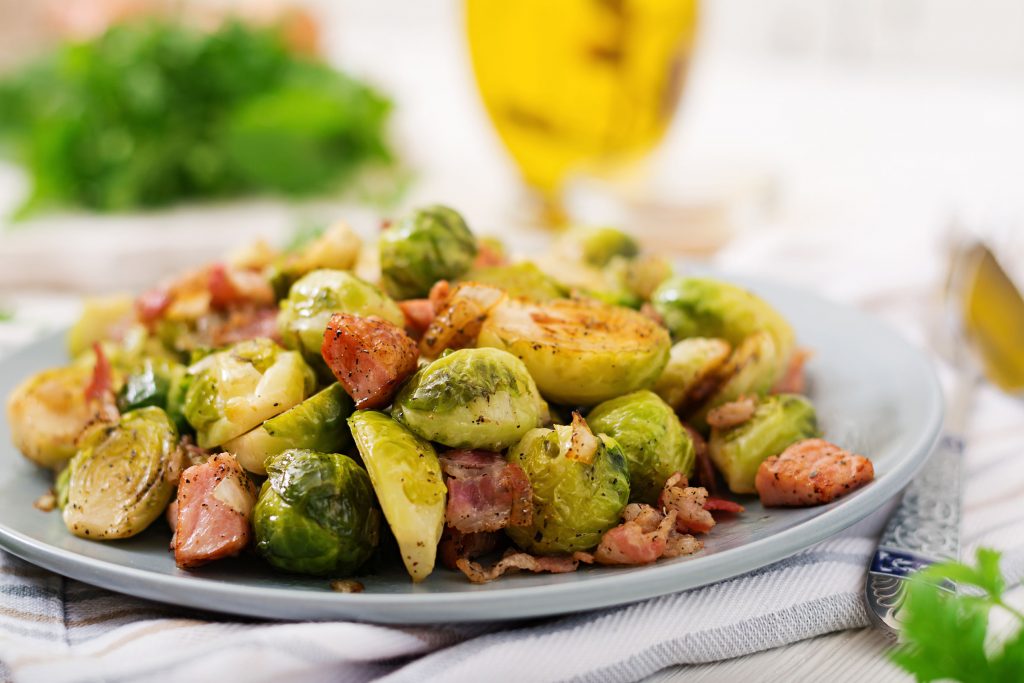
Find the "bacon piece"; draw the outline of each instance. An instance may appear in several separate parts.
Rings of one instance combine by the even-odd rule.
[[[410,299],[398,302],[401,309],[405,317],[405,327],[407,332],[412,336],[417,338],[422,337],[423,333],[428,329],[435,316],[434,304],[428,299]]]
[[[135,306],[136,314],[140,322],[147,326],[150,326],[162,317],[172,301],[172,297],[167,289],[162,287],[158,287],[147,291],[138,296],[135,302]]]
[[[443,566],[453,570],[458,569],[457,563],[459,559],[474,559],[488,554],[497,549],[502,540],[502,535],[497,532],[480,532],[464,534],[450,526],[445,526],[439,545],[438,554]]]
[[[763,505],[799,507],[826,504],[872,481],[874,475],[872,461],[861,455],[855,455],[823,439],[814,438],[803,440],[791,445],[779,455],[769,457],[760,465],[755,480],[755,485]]]
[[[440,458],[442,469],[447,476],[448,497],[446,516],[448,525],[463,533],[494,531],[510,526],[527,526],[533,522],[532,489],[527,475],[518,465],[506,462],[500,454],[483,451],[454,450],[442,454]]]
[[[356,409],[368,409],[386,406],[403,381],[416,371],[418,357],[417,344],[405,332],[389,322],[373,316],[361,317],[344,313],[335,313],[330,319],[325,330],[322,348],[322,356],[336,378],[354,400]]]
[[[87,402],[105,401],[113,396],[113,377],[111,365],[100,343],[96,342],[92,345],[95,356],[95,363],[91,379],[85,390],[85,398]]]
[[[280,342],[280,335],[277,320],[278,309],[274,307],[261,307],[245,306],[240,308],[232,308],[222,315],[208,317],[200,321],[199,338],[207,341],[210,346],[217,347],[257,338],[269,338]]]
[[[522,552],[511,552],[489,568],[485,568],[481,565],[465,558],[457,560],[457,567],[468,577],[471,582],[479,584],[490,582],[500,577],[509,571],[522,570],[538,573],[544,572],[555,573],[568,573],[576,570],[579,564],[579,560],[570,556],[535,556]]]
[[[174,551],[176,564],[183,568],[195,567],[211,561],[238,554],[247,546],[252,534],[250,519],[256,500],[256,488],[234,457],[222,452],[203,464],[190,467],[181,475],[177,497],[177,515],[174,538]]]
[[[594,562],[607,565],[637,565],[653,563],[662,557],[676,557],[697,552],[704,545],[692,536],[677,531],[677,512],[673,509],[664,514],[649,505],[633,503],[627,506],[623,514],[623,523],[604,534],[598,547],[593,554],[577,553],[573,557],[583,562]]]
[[[709,411],[706,419],[709,426],[719,429],[728,429],[747,422],[755,413],[757,406],[756,397],[746,396],[741,396],[734,401],[723,404]]]
[[[258,272],[240,269],[232,269],[221,263],[214,263],[207,269],[207,285],[210,295],[210,305],[217,309],[226,309],[239,304],[250,304],[269,305],[274,303],[274,292],[268,281]]]
[[[717,495],[719,491],[718,481],[714,467],[710,457],[707,442],[696,430],[684,423],[683,425],[690,437],[695,449],[695,468],[698,482],[713,495]]]
[[[496,287],[470,282],[459,284],[445,299],[444,304],[431,323],[420,342],[420,349],[424,356],[435,359],[446,349],[458,349],[473,345],[483,324],[490,312],[508,298],[504,291]]]
[[[808,349],[797,348],[792,355],[786,370],[783,375],[771,389],[771,393],[777,394],[782,393],[789,393],[802,394],[806,392],[806,378],[805,367],[812,354]]]
[[[677,512],[676,529],[681,532],[707,533],[714,527],[716,522],[710,513],[704,507],[708,496],[707,490],[701,487],[689,487],[686,478],[679,473],[675,473],[667,480],[659,499],[659,506],[664,510]]]
[[[719,511],[737,514],[745,511],[745,507],[736,502],[719,498],[709,497],[705,500],[704,509],[710,511]]]
[[[477,254],[473,263],[473,268],[483,268],[506,265],[507,260],[503,254],[485,241],[478,241],[478,247]]]
[[[435,315],[441,312],[446,306],[451,293],[451,286],[448,280],[441,279],[437,281],[430,289],[428,295],[428,299],[432,304]]]

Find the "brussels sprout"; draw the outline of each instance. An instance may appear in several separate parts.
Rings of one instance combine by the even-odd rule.
[[[605,268],[606,272],[618,282],[632,295],[641,301],[648,301],[656,289],[673,274],[672,267],[668,261],[660,256],[645,255],[634,258],[614,257]]]
[[[713,429],[709,442],[710,458],[723,474],[731,492],[742,494],[755,493],[755,477],[760,464],[768,457],[779,454],[792,443],[819,435],[814,407],[806,398],[796,395],[782,394],[762,399],[757,406],[752,417],[745,422],[725,430]]]
[[[539,301],[547,301],[566,297],[566,292],[558,283],[542,271],[533,262],[525,261],[515,264],[471,269],[461,280],[489,285],[503,289],[509,296]]]
[[[380,236],[380,250],[383,289],[398,300],[425,297],[435,282],[441,279],[453,280],[464,274],[471,266],[477,253],[477,243],[461,215],[448,207],[437,205],[416,210],[397,221]]]
[[[587,422],[594,432],[610,436],[619,444],[628,464],[630,480],[631,502],[655,503],[666,481],[673,473],[680,472],[688,477],[692,476],[695,460],[695,448],[689,433],[685,430],[672,408],[653,392],[643,390],[605,401],[595,407],[587,416]]]
[[[443,481],[439,460],[432,446],[383,413],[363,410],[354,412],[348,419],[352,435],[367,470],[385,516],[397,542],[407,571],[415,582],[423,581],[432,571],[435,563],[437,547],[444,526],[447,489]]]
[[[182,412],[184,397],[187,385],[191,380],[187,373],[187,368],[179,363],[159,358],[145,358],[133,371],[128,374],[123,385],[117,395],[117,407],[123,412],[149,406],[156,406],[164,409],[180,431],[191,429]]]
[[[602,435],[595,439],[580,419],[574,426],[557,426],[552,429],[538,428],[527,433],[518,445],[509,450],[507,460],[522,467],[530,481],[533,493],[533,523],[529,526],[507,528],[507,533],[517,545],[528,552],[541,554],[564,553],[589,550],[596,546],[605,532],[620,523],[620,516],[630,497],[629,473],[625,457],[619,445],[610,437]],[[581,438],[592,443],[582,454],[574,443]]]
[[[747,337],[733,352],[715,374],[721,382],[695,415],[690,417],[691,424],[702,431],[706,425],[705,421],[707,414],[711,409],[734,400],[743,395],[763,396],[769,392],[786,367],[785,361],[779,357],[774,340],[768,332],[758,332]]]
[[[273,458],[267,465],[268,479],[264,482],[253,512],[253,524],[257,550],[271,565],[286,571],[305,574],[345,576],[353,574],[369,559],[378,545],[380,534],[380,515],[368,475],[354,460],[345,455],[292,448]]]
[[[723,340],[696,337],[682,340],[673,345],[670,352],[668,364],[652,388],[659,396],[677,412],[693,400],[704,384],[728,358],[731,350],[729,343]]]
[[[321,356],[324,333],[328,321],[333,313],[342,312],[362,316],[377,316],[400,327],[404,326],[405,318],[397,304],[377,288],[344,271],[334,270],[316,270],[300,278],[292,287],[287,298],[282,302],[278,320],[278,325],[284,345],[300,352],[305,360],[325,378],[332,377]]]
[[[134,300],[128,295],[113,295],[103,297],[89,298],[84,301],[82,313],[76,322],[67,333],[67,343],[69,355],[75,357],[89,350],[95,342],[107,341],[116,338],[130,326],[134,320]]]
[[[606,265],[616,256],[633,257],[639,253],[639,246],[632,237],[617,229],[609,227],[590,227],[578,226],[570,229],[562,235],[554,246],[555,251],[594,266],[602,267]]]
[[[527,431],[539,426],[543,402],[535,384],[523,362],[507,352],[491,348],[455,350],[421,368],[400,391],[394,400],[392,416],[420,437],[451,447],[500,451],[518,442]]]
[[[193,378],[186,392],[183,412],[189,423],[196,429],[199,447],[210,448],[222,444],[252,429],[264,421],[289,409],[311,394],[315,387],[315,376],[297,352],[284,350],[268,339],[256,339],[238,343],[226,350],[209,355],[189,367],[188,372]]]
[[[268,275],[278,299],[286,296],[292,284],[298,279],[309,272],[320,269],[350,270],[355,266],[360,254],[362,240],[344,221],[333,225],[306,243],[292,248],[271,266]]]
[[[63,509],[63,519],[68,529],[77,536],[97,540],[124,538],[138,534],[163,513],[171,499],[181,471],[182,455],[178,445],[178,432],[162,408],[147,407],[123,414],[117,424],[95,423],[81,435],[79,449],[70,463],[66,505]]]
[[[667,332],[654,321],[634,311],[587,301],[567,300],[537,304],[511,299],[496,307],[481,327],[477,346],[504,349],[523,360],[543,396],[550,401],[567,405],[590,406],[613,397],[650,386],[661,373],[668,359],[670,342]]]
[[[675,339],[694,337],[723,338],[735,347],[754,332],[767,331],[773,339],[778,356],[786,360],[794,348],[795,336],[790,324],[772,307],[762,299],[738,286],[709,278],[675,277],[663,282],[652,295],[652,303],[665,322]]]
[[[305,449],[322,452],[335,453],[344,452],[351,444],[351,436],[345,420],[354,408],[352,400],[340,385],[335,383],[281,414],[266,421],[260,426],[223,444],[224,450],[234,455],[242,467],[256,474],[265,474],[267,459],[290,449]]]
[[[44,467],[57,469],[64,465],[76,452],[76,438],[95,416],[97,408],[86,401],[85,390],[92,378],[92,368],[83,362],[68,367],[48,369],[28,378],[14,389],[7,402],[7,417],[14,444],[28,459]]]

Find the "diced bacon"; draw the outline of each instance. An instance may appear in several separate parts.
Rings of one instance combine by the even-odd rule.
[[[429,291],[428,295],[428,299],[432,304],[435,315],[441,312],[447,304],[452,289],[449,281],[443,279],[436,281]]]
[[[427,358],[436,358],[446,349],[460,349],[474,344],[483,324],[492,310],[508,298],[505,292],[497,287],[470,282],[459,284],[446,298],[444,304],[431,323],[420,342],[420,350]]]
[[[737,514],[744,512],[745,508],[740,504],[729,500],[718,498],[708,497],[705,501],[703,508],[709,511],[718,511]]]
[[[689,487],[685,478],[680,473],[676,473],[667,480],[659,499],[659,505],[663,510],[677,512],[676,529],[681,532],[702,533],[707,533],[714,527],[716,522],[710,513],[704,506],[708,496],[706,489],[699,487]]]
[[[806,392],[806,376],[805,367],[812,354],[808,349],[797,348],[791,357],[785,373],[772,388],[771,392],[776,394],[787,393],[802,394]]]
[[[140,322],[147,326],[150,326],[162,317],[169,306],[172,300],[170,293],[166,288],[158,287],[147,291],[138,296],[135,302],[136,314]]]
[[[244,306],[239,308],[233,308],[220,315],[210,316],[200,322],[199,337],[215,348],[257,338],[268,338],[280,342],[280,335],[277,323],[277,307],[260,307]]]
[[[791,445],[781,455],[768,457],[760,466],[755,479],[755,486],[763,505],[796,507],[826,504],[872,481],[874,476],[873,465],[869,459],[861,455],[855,455],[825,440],[816,438],[803,440]]]
[[[177,497],[177,521],[175,527],[174,550],[176,564],[183,568],[195,567],[211,561],[238,554],[247,546],[252,534],[250,519],[256,499],[256,488],[233,456],[222,452],[203,464],[190,467],[181,475]]]
[[[91,379],[85,390],[85,398],[87,402],[98,401],[104,401],[112,397],[113,391],[113,377],[111,365],[100,343],[96,342],[92,345],[95,356],[95,363]]]
[[[500,454],[483,451],[454,450],[441,455],[441,465],[446,477],[448,496],[446,515],[448,525],[463,533],[494,531],[510,526],[526,526],[533,522],[532,489],[527,475],[518,465],[506,462]]]
[[[695,552],[704,546],[692,536],[677,531],[677,512],[673,509],[664,514],[649,505],[633,503],[627,506],[623,514],[623,523],[605,533],[593,554],[578,553],[573,556],[580,561],[608,565],[639,565],[652,563],[663,557],[676,557]]]
[[[270,305],[274,303],[274,295],[273,290],[266,278],[256,271],[230,268],[222,263],[214,263],[207,269],[207,285],[210,295],[210,305],[216,309],[226,309],[236,305],[247,304]]]
[[[734,401],[723,404],[709,411],[707,418],[708,426],[719,429],[728,429],[747,422],[755,413],[757,406],[756,398],[749,396],[741,396]]]
[[[417,338],[422,337],[423,333],[428,329],[435,316],[435,311],[433,303],[428,299],[411,299],[400,301],[399,305],[402,310],[405,317],[405,324],[406,330],[412,336]]]
[[[580,561],[570,556],[535,556],[522,552],[511,552],[490,568],[485,568],[480,564],[464,558],[457,560],[457,567],[468,577],[471,582],[479,584],[492,581],[511,571],[522,570],[537,573],[545,572],[554,573],[568,573],[576,570]]]
[[[507,260],[503,254],[485,241],[479,241],[477,254],[473,263],[473,268],[484,268],[505,265]]]
[[[387,405],[403,381],[416,371],[418,356],[417,344],[405,332],[389,322],[373,316],[366,318],[344,313],[336,313],[330,319],[325,330],[322,348],[322,356],[338,381],[355,402],[356,409],[380,408]]]
[[[502,541],[503,535],[497,532],[480,532],[464,534],[450,526],[445,526],[439,545],[438,554],[443,566],[453,570],[458,569],[457,563],[459,559],[475,559],[488,554],[497,549]]]
[[[663,556],[666,558],[671,558],[689,555],[693,554],[701,550],[704,546],[702,541],[689,534],[682,534],[675,532],[669,536]]]

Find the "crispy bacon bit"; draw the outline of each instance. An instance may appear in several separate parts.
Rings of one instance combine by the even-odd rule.
[[[679,473],[675,473],[667,480],[659,499],[659,506],[664,510],[677,512],[676,529],[681,532],[708,533],[715,525],[715,521],[711,514],[704,508],[708,495],[706,489],[699,487],[689,487],[686,478]]]
[[[177,519],[175,527],[174,550],[176,564],[183,568],[195,567],[211,561],[238,554],[247,546],[252,534],[250,520],[256,500],[256,488],[232,455],[222,452],[210,459],[207,463],[190,467],[181,475],[177,497]]]
[[[684,423],[683,425],[690,437],[695,449],[695,462],[696,474],[698,482],[713,495],[717,495],[719,491],[717,475],[710,457],[707,442],[696,430]]]
[[[210,450],[199,447],[194,441],[192,436],[186,434],[181,437],[179,441],[179,448],[182,452],[185,466],[199,465],[208,461],[212,454]]]
[[[792,355],[786,370],[784,374],[772,388],[771,392],[776,394],[783,393],[789,393],[802,394],[806,392],[806,376],[805,369],[806,363],[813,354],[809,349],[797,348]]]
[[[744,506],[736,502],[719,498],[709,497],[705,500],[704,509],[710,511],[718,511],[736,514],[744,512],[745,510]]]
[[[604,534],[598,547],[593,554],[577,553],[573,557],[583,562],[610,565],[637,565],[653,563],[662,557],[675,557],[699,551],[704,545],[690,535],[680,533],[677,529],[677,512],[673,509],[664,514],[649,505],[633,503],[627,506],[623,513],[623,523]]]
[[[584,464],[591,464],[599,448],[599,440],[593,433],[584,419],[578,411],[573,411],[570,445],[565,454],[566,458],[578,461]]]
[[[274,295],[271,286],[260,273],[241,269],[232,269],[221,263],[214,263],[207,269],[207,285],[210,295],[210,305],[216,309],[224,309],[241,304],[250,304],[269,305],[274,303]]]
[[[172,301],[172,297],[167,289],[163,287],[159,287],[147,291],[142,294],[136,299],[135,304],[136,314],[140,322],[147,326],[150,326],[162,317]]]
[[[361,317],[344,313],[335,313],[330,319],[325,330],[322,348],[322,356],[336,378],[354,400],[357,409],[368,409],[386,406],[403,381],[416,371],[418,356],[416,342],[392,323],[373,316]]]
[[[364,591],[364,585],[359,581],[352,579],[335,579],[330,582],[330,587],[332,591],[344,593],[360,593]]]
[[[510,552],[494,565],[489,568],[485,568],[480,564],[464,558],[457,560],[457,567],[468,577],[471,582],[479,584],[490,582],[510,571],[521,570],[537,573],[545,572],[554,573],[568,573],[576,570],[580,561],[571,556],[535,556],[522,552]]]
[[[734,401],[723,404],[709,411],[707,418],[708,426],[719,429],[727,429],[737,426],[746,422],[754,415],[757,405],[756,397],[748,396],[741,396]]]
[[[445,526],[439,545],[438,554],[442,564],[449,569],[454,570],[458,569],[457,563],[459,559],[475,559],[491,553],[499,547],[503,537],[499,532],[481,532],[465,534],[449,526]]]
[[[816,438],[803,440],[791,445],[781,455],[768,457],[759,467],[755,481],[755,485],[763,505],[799,507],[826,504],[872,481],[874,475],[872,461],[861,455],[855,455],[825,440]]]
[[[438,356],[446,349],[458,349],[467,347],[474,343],[484,322],[491,311],[508,297],[503,290],[492,286],[469,282],[458,285],[446,299],[445,304],[435,317],[420,342],[420,349],[424,356],[434,358]]]
[[[441,312],[446,306],[452,290],[449,281],[443,279],[437,281],[431,288],[428,294],[428,299],[432,304],[435,315]]]
[[[448,525],[465,534],[499,530],[508,526],[526,526],[533,522],[532,489],[527,475],[518,465],[506,462],[500,454],[483,451],[454,450],[443,454],[440,459],[448,490],[446,517]]]
[[[57,500],[56,495],[53,489],[50,489],[33,502],[33,506],[37,509],[43,512],[52,512],[57,506]]]
[[[96,342],[92,345],[95,356],[95,362],[91,380],[85,390],[85,401],[100,401],[113,391],[113,378],[111,366],[100,343]]]
[[[410,299],[398,302],[401,309],[405,317],[405,327],[410,336],[417,338],[422,337],[423,333],[428,329],[435,316],[435,311],[433,303],[428,299]]]

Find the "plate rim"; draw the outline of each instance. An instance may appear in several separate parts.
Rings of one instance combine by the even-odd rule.
[[[884,478],[859,491],[836,506],[791,527],[736,547],[700,557],[702,572],[680,570],[689,563],[683,562],[620,569],[616,572],[573,583],[515,586],[502,590],[389,594],[383,593],[341,593],[299,590],[289,587],[238,585],[220,579],[159,573],[77,554],[25,535],[0,519],[0,546],[20,558],[61,575],[123,594],[224,614],[280,620],[332,620],[343,619],[392,624],[493,621],[568,614],[626,604],[724,581],[785,559],[856,524],[901,492],[925,463],[940,439],[945,410],[943,393],[933,360],[906,340],[889,323],[855,307],[825,299],[805,289],[770,280],[724,275],[730,281],[831,307],[842,308],[845,313],[864,318],[898,344],[918,363],[921,377],[928,383],[926,418],[918,438]],[[25,346],[2,359],[5,364],[32,353],[35,346],[65,333],[61,331]],[[629,579],[642,571],[643,581]],[[524,592],[532,599],[521,600]]]

